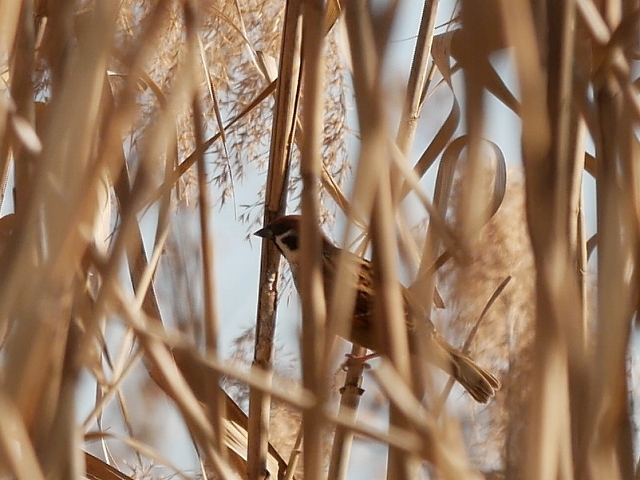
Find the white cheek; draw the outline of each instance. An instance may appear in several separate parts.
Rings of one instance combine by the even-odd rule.
[[[282,242],[278,241],[278,245],[279,245],[283,254],[286,259],[292,273],[293,278],[296,288],[299,289],[299,285],[298,280],[299,274],[298,251],[292,251],[285,245]]]
[[[291,264],[298,264],[298,252],[296,251],[288,251],[287,249],[287,254],[286,256],[288,260]]]

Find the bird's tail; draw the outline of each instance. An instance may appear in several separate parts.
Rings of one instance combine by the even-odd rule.
[[[449,344],[440,336],[436,334],[436,340],[438,345],[443,351],[445,359],[448,364],[442,365],[442,368],[453,376],[469,393],[475,400],[481,403],[485,403],[496,394],[494,393],[502,386],[496,377],[481,367],[472,359]]]

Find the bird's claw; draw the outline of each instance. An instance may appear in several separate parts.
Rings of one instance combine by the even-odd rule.
[[[361,356],[356,356],[352,354],[345,354],[346,360],[340,365],[340,369],[346,372],[352,367],[360,366],[364,369],[370,369],[371,365],[367,363],[367,361],[377,356],[377,354],[373,354]]]

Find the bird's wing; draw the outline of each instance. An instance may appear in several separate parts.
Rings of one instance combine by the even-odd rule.
[[[410,332],[414,332],[416,328],[415,322],[420,321],[424,322],[427,332],[432,333],[436,332],[435,326],[429,317],[428,313],[419,301],[418,302],[413,293],[403,286],[402,292],[405,308],[405,312],[407,324],[407,328]]]

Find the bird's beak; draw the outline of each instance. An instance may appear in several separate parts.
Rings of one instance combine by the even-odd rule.
[[[255,232],[254,235],[267,239],[273,239],[273,234],[272,230],[268,227],[265,227]]]

